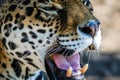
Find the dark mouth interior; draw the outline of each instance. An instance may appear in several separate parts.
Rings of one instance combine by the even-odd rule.
[[[54,52],[54,51],[53,49],[52,53],[46,56],[46,61],[45,59],[46,63],[47,68],[46,68],[48,72],[47,72],[51,80],[76,80],[75,77],[76,77],[82,78],[83,76],[82,74],[78,74],[81,67],[80,58],[80,54],[78,53],[76,53],[72,50],[66,50],[68,53],[68,51],[71,52],[63,55],[64,54],[62,54],[65,49],[61,48],[63,49],[58,49],[58,50]],[[67,74],[68,69],[72,68],[70,69],[72,69],[72,73],[71,76],[68,77]],[[79,80],[81,79],[77,79]]]
[[[80,55],[80,54],[78,51],[77,53],[73,50],[66,49],[60,46],[54,46],[49,49],[45,59],[45,64],[48,75],[50,79],[51,80],[82,80],[84,77],[83,73],[84,74],[86,72],[87,68],[84,68],[87,66],[83,65],[85,66],[81,66],[81,60],[82,62]],[[88,48],[91,50],[95,50],[94,46],[92,43]],[[73,69],[72,70],[71,76],[67,76],[67,71],[68,73],[69,69]],[[79,71],[81,72],[79,75]]]

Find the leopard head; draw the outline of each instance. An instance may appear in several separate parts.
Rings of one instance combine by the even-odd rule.
[[[54,15],[56,15],[58,24],[58,31],[57,33],[55,42],[56,44],[50,48],[47,56],[50,55],[46,58],[46,62],[49,68],[51,68],[51,67],[52,62],[55,67],[53,67],[57,70],[53,70],[51,69],[50,72],[47,70],[50,75],[52,71],[53,75],[55,73],[59,78],[56,79],[71,80],[81,80],[83,77],[83,75],[81,71],[80,70],[81,67],[80,62],[80,53],[86,49],[98,51],[100,47],[101,41],[101,30],[99,26],[100,25],[100,21],[93,15],[93,9],[91,4],[89,0],[53,0],[53,2],[51,2],[54,7],[56,7]],[[70,70],[70,75],[67,74],[68,71],[68,74]],[[52,79],[56,77],[56,76],[53,76]],[[49,58],[50,57],[51,62],[50,60],[49,62]],[[65,75],[64,77],[62,76]]]

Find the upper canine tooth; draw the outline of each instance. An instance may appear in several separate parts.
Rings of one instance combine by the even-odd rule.
[[[87,70],[88,68],[88,64],[85,64],[81,70],[80,70],[83,75]]]
[[[50,54],[49,57],[52,61],[53,59],[53,54]]]
[[[90,51],[91,50],[95,50],[95,48],[93,44],[89,46]]]
[[[66,75],[67,77],[71,77],[72,75],[72,67],[68,67],[70,68],[68,69]]]

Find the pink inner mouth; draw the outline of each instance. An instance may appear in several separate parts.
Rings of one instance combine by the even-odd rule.
[[[75,72],[79,70],[77,69],[80,69],[80,56],[77,52],[76,54],[69,56],[64,56],[60,54],[53,54],[53,58],[56,65],[59,69],[66,70],[67,71],[71,66],[74,72],[75,70]]]

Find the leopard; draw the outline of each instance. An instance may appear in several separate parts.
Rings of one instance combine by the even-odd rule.
[[[81,63],[81,52],[85,50],[85,49],[99,51],[101,43],[101,31],[100,22],[95,16],[93,12],[93,7],[90,1],[91,0],[6,0],[2,5],[0,9],[0,80],[83,80],[84,76],[84,74],[80,74],[80,69],[82,68]],[[66,75],[67,72],[70,67],[71,71],[71,75]],[[57,72],[56,73],[53,71],[57,70]],[[55,76],[56,77],[51,77],[51,76]]]

